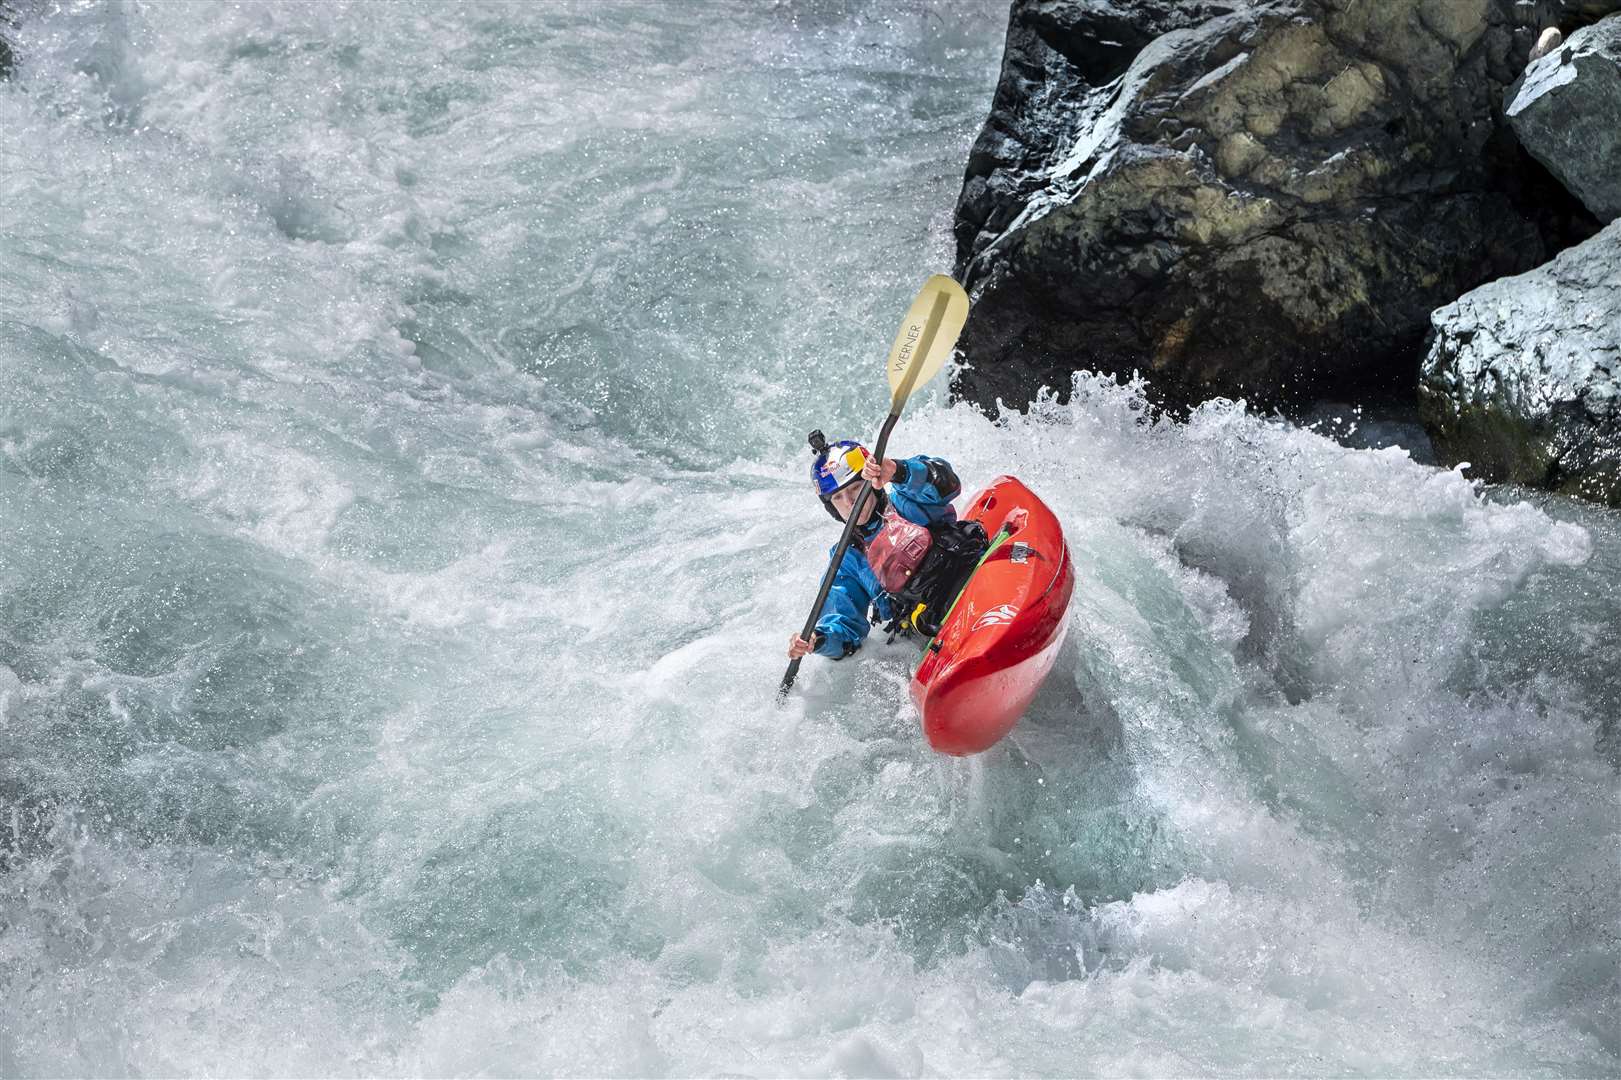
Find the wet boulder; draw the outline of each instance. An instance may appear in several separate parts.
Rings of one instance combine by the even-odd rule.
[[[1509,89],[1505,102],[1505,115],[1522,144],[1602,221],[1609,222],[1621,215],[1621,15],[1615,15],[1573,33],[1570,38],[1530,64],[1521,78]]]
[[[14,61],[14,53],[10,38],[15,28],[15,14],[4,0],[0,0],[0,80],[9,77]]]
[[[954,383],[959,397],[1023,405],[1044,385],[1064,390],[1076,369],[1145,373],[1167,398],[1194,401],[1220,394],[1267,402],[1320,398],[1370,400],[1410,397],[1432,310],[1487,280],[1528,269],[1598,228],[1592,217],[1520,149],[1500,116],[1503,92],[1520,73],[1542,28],[1508,0],[1014,0],[1000,82],[987,123],[972,151],[956,213],[957,274],[977,300],[962,340],[967,364]]]
[[[1527,274],[1490,282],[1433,314],[1434,337],[1424,362],[1420,386],[1421,414],[1438,452],[1451,462],[1468,461],[1478,477],[1547,487],[1621,508],[1621,221]]]

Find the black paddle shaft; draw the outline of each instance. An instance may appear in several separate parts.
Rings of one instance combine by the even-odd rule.
[[[863,479],[861,488],[845,523],[845,527],[823,578],[815,601],[800,637],[807,641],[811,639],[841,562],[852,541],[866,503],[873,489],[870,482]],[[873,458],[882,465],[888,438],[899,417],[899,411],[893,411],[886,418],[875,446]],[[802,658],[794,658],[789,663],[778,692],[779,698],[785,698],[795,681]]]

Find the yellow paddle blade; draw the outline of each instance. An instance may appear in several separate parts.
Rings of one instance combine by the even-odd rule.
[[[941,369],[954,348],[968,313],[969,300],[961,286],[947,275],[933,275],[928,279],[907,313],[890,352],[887,371],[892,391],[891,414],[898,414],[913,391],[922,386]]]

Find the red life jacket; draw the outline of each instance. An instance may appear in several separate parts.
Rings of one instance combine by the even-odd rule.
[[[891,506],[883,512],[883,523],[878,533],[866,545],[866,555],[869,565],[882,588],[889,593],[898,593],[904,588],[929,551],[934,538],[927,527],[910,522]]]

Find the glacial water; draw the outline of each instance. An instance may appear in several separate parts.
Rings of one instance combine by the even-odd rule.
[[[895,450],[947,455],[970,485],[1017,472],[1063,515],[1079,578],[1056,673],[1012,739],[970,762],[931,754],[906,696],[910,648],[878,642],[844,663],[809,662],[787,707],[773,707],[785,639],[804,617],[834,527],[807,493],[805,431],[871,438],[886,404],[879,363],[922,277],[949,268],[949,211],[996,78],[1005,6],[964,3],[66,4],[29,9],[14,80],[0,84],[0,1075],[1616,1075],[1621,1072],[1617,726],[1621,699],[1621,517],[1567,500],[1476,488],[1461,475],[1213,403],[1179,426],[1148,420],[1136,389],[1082,379],[1070,401],[994,418],[928,391],[897,429]]]

